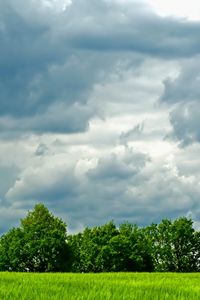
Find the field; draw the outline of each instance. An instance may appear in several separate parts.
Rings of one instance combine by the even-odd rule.
[[[26,300],[39,299],[43,300],[45,299],[60,300],[64,299],[75,300],[82,300],[86,299],[91,300],[106,300],[110,299],[123,300],[135,299],[140,300],[161,300],[165,299],[172,300],[187,300],[200,299],[200,274],[183,274],[161,273],[121,273],[99,274],[48,274],[26,273],[0,273],[0,300],[15,299]]]

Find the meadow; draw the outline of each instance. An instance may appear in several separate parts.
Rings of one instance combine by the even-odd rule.
[[[14,273],[2,272],[0,275],[0,299],[5,300],[10,299],[31,300],[36,299],[40,300],[49,299],[60,300],[64,299],[75,300],[109,300],[113,299],[120,300],[162,300],[166,299],[173,300],[200,299],[200,274],[195,273],[191,274],[163,273],[118,273],[84,274],[77,274],[67,273],[63,274],[51,273]]]

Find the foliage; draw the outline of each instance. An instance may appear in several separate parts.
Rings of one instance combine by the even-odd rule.
[[[66,241],[67,236],[66,233],[66,224],[60,219],[53,216],[43,204],[37,204],[34,208],[34,210],[29,212],[25,219],[21,219],[21,227],[11,229],[7,234],[3,235],[0,241],[0,270],[25,271],[43,272],[56,271],[63,271],[66,269],[66,265],[68,253],[68,247]]]
[[[118,235],[118,231],[116,227],[112,221],[104,225],[92,228],[86,228],[82,234],[73,235],[68,237],[68,244],[71,251],[73,257],[72,262],[71,270],[75,272],[100,272],[104,270],[101,259],[101,254],[102,248],[106,246],[109,242],[112,237]]]
[[[100,226],[85,229],[82,233],[67,236],[66,229],[66,224],[60,219],[53,216],[43,204],[37,204],[32,211],[28,212],[27,216],[21,220],[21,225],[17,228],[13,228],[1,237],[0,242],[0,271],[22,271],[45,272],[55,271],[88,272],[150,272],[154,271],[163,272],[195,272],[200,271],[200,232],[194,230],[192,220],[184,217],[172,221],[167,219],[162,220],[160,224],[155,224],[142,228],[127,222],[123,223],[117,228],[113,221]]]
[[[101,255],[104,267],[103,271],[111,272],[116,271],[152,271],[153,266],[151,256],[148,251],[147,244],[144,237],[143,230],[138,228],[137,226],[129,223],[124,223],[120,226],[118,235],[111,238],[108,244],[102,248]]]
[[[174,222],[166,219],[162,221],[159,225],[153,224],[147,228],[147,233],[151,242],[151,251],[153,258],[155,271],[172,272],[192,272],[199,271],[200,248],[198,244],[199,242],[199,236],[194,229],[192,220],[183,217],[175,220]]]
[[[71,236],[69,239],[69,246],[73,255],[73,261],[71,270],[75,272],[108,272],[131,271],[136,271],[140,272],[145,271],[150,272],[154,271],[165,272],[194,272],[200,270],[200,234],[193,229],[193,221],[184,217],[173,221],[165,219],[159,224],[153,224],[145,228],[140,228],[129,223],[122,223],[119,228],[116,228],[113,222],[108,223],[102,226],[91,228],[86,228],[83,233]]]

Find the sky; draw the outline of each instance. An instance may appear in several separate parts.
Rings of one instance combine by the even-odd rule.
[[[159,222],[164,218],[174,219],[183,216],[192,218],[197,229],[200,225],[200,121],[199,117],[200,105],[200,1],[121,0],[0,0],[0,213],[0,233],[5,232],[13,226],[18,226],[19,222],[36,203],[43,202],[55,215],[60,217],[67,223],[69,232],[77,232],[88,226],[96,226],[112,220],[117,224],[127,221],[143,226]]]

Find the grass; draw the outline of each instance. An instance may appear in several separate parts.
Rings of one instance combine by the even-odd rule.
[[[200,299],[200,274],[153,273],[119,273],[97,274],[48,274],[26,273],[0,273],[0,300],[14,299],[15,300],[31,300],[35,299],[42,300],[46,299],[59,300],[65,299],[72,300],[109,300],[113,299],[120,300],[179,300],[192,300]]]

